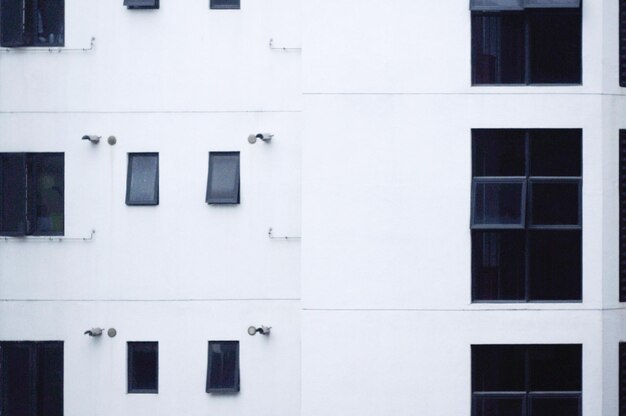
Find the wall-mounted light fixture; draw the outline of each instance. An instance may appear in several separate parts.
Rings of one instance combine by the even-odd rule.
[[[108,137],[107,141],[109,145],[115,145],[117,141],[116,137],[111,135],[111,136]]]
[[[83,333],[92,337],[97,337],[101,336],[103,332],[103,328],[91,328]]]
[[[250,336],[254,336],[257,332],[263,335],[270,335],[271,329],[271,327],[261,326],[260,327],[250,326],[247,331]]]
[[[101,136],[93,135],[84,135],[83,137],[82,135],[82,140],[87,140],[91,142],[93,144],[98,144],[100,140]]]
[[[248,142],[251,144],[257,143],[256,142],[258,138],[266,143],[270,143],[273,137],[273,134],[267,133],[259,133],[257,134],[252,134],[248,136]]]

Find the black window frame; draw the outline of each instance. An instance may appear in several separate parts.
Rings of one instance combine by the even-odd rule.
[[[208,174],[206,194],[205,202],[210,205],[236,205],[240,204],[241,182],[241,161],[240,152],[236,151],[213,151],[209,153]],[[215,166],[213,162],[220,157],[232,157],[237,156],[236,180],[236,195],[234,193],[228,197],[218,197],[212,194],[212,190],[213,176],[219,174],[215,172]]]
[[[582,129],[472,129],[472,178],[470,224],[472,239],[472,303],[543,303],[547,302],[560,303],[582,302],[582,158]],[[573,299],[568,297],[552,299],[545,299],[540,295],[532,292],[533,279],[531,267],[531,258],[534,246],[533,238],[544,232],[561,233],[560,236],[579,234],[580,254],[578,269],[580,274],[577,278],[577,291],[581,295]],[[523,287],[523,296],[510,299],[500,298],[485,298],[479,291],[480,283],[479,266],[476,261],[477,246],[480,236],[488,232],[497,233],[503,236],[507,233],[506,238],[513,238],[511,232],[523,234],[523,258],[524,264]],[[476,184],[488,181],[507,183],[521,180],[525,181],[528,185],[525,189],[526,195],[523,203],[522,214],[526,216],[522,220],[523,227],[507,224],[481,224],[475,222],[476,190]],[[577,163],[580,163],[580,176],[532,176],[531,171],[531,145],[534,134],[545,134],[551,131],[562,133],[566,132],[572,135],[572,140],[577,140],[580,147],[580,154]],[[478,173],[475,164],[479,156],[478,151],[478,141],[494,134],[508,135],[509,131],[513,137],[523,137],[524,143],[524,176],[484,176]],[[533,185],[540,183],[556,184],[561,183],[573,183],[578,184],[578,220],[576,224],[533,224]]]
[[[159,9],[160,6],[159,0],[124,0],[123,6],[124,5],[130,10],[138,10]]]
[[[471,85],[479,87],[482,86],[581,86],[583,81],[583,66],[582,11],[582,2],[579,8],[527,8],[520,10],[497,10],[471,11]],[[537,82],[533,80],[532,74],[530,21],[534,16],[541,15],[580,15],[580,39],[579,52],[577,66],[579,69],[580,79],[574,82]],[[523,82],[510,83],[497,81],[491,82],[478,82],[478,41],[476,38],[476,19],[483,17],[501,17],[503,16],[520,16],[523,20],[523,42],[524,46],[523,69]]]
[[[49,41],[41,41],[39,38],[38,28],[44,25],[44,22],[38,22],[39,15],[39,2],[52,1],[50,0],[0,0],[0,46],[5,47],[64,47],[66,35],[65,32],[65,0],[53,0],[60,3],[59,7],[61,11],[60,22],[55,22],[62,29],[53,42]],[[15,23],[16,19],[6,13],[2,13],[2,9],[12,9],[15,13],[21,6],[22,14],[21,28],[13,27],[15,33],[8,33],[7,31],[11,30],[11,24],[7,22]],[[6,38],[11,36],[17,36],[14,40]],[[6,19],[1,17],[6,14]],[[48,24],[54,25],[55,23],[53,22]]]
[[[157,341],[127,341],[127,394],[158,394],[159,386],[159,349]],[[135,376],[134,378],[135,370],[134,353],[136,349],[143,349],[150,350],[156,355],[155,381],[154,379],[155,387],[153,388],[148,388],[136,387],[134,384]]]
[[[241,0],[235,0],[237,4],[226,4],[225,5],[224,0],[210,0],[210,9],[217,10],[237,10],[241,9]],[[222,4],[219,3],[222,2]]]
[[[237,340],[224,340],[220,341],[209,341],[208,345],[207,366],[206,393],[214,393],[221,394],[236,393],[240,393],[240,342]],[[232,374],[233,384],[228,387],[216,387],[211,384],[212,374],[213,369],[212,362],[212,344],[226,345],[235,348],[236,360],[235,366],[233,370],[235,374]]]
[[[136,153],[128,153],[127,181],[126,182],[126,205],[133,206],[152,206],[159,205],[159,152],[138,152]],[[152,157],[156,158],[156,167],[154,189],[154,198],[151,199],[139,200],[132,199],[132,183],[133,169],[132,160],[136,157]]]
[[[576,399],[578,403],[578,416],[582,416],[582,399],[583,373],[582,369],[583,361],[583,349],[582,344],[472,344],[471,349],[471,416],[483,416],[478,408],[481,399],[485,398],[512,399],[521,400],[521,416],[532,416],[532,399],[539,398]],[[578,349],[579,359],[579,378],[580,390],[533,390],[531,386],[532,379],[531,375],[533,370],[532,355],[537,353],[541,349],[548,348],[559,349],[566,353],[567,348],[571,350]],[[488,370],[479,368],[479,350],[499,349],[500,348],[523,354],[524,390],[517,391],[487,390],[480,390],[477,381],[481,378],[479,374]]]
[[[64,341],[0,341],[0,387],[0,411],[2,415],[12,416],[8,408],[11,399],[8,395],[9,385],[8,364],[5,360],[8,348],[18,348],[24,350],[28,353],[28,364],[26,370],[28,374],[28,380],[20,379],[18,384],[22,385],[27,384],[26,389],[30,398],[26,405],[30,408],[20,414],[31,416],[38,416],[43,413],[42,406],[50,406],[49,380],[45,383],[42,374],[46,374],[45,367],[50,365],[56,367],[51,370],[57,377],[56,382],[61,386],[56,386],[58,397],[55,397],[55,408],[46,412],[46,416],[63,416],[64,398],[63,390],[64,382]],[[47,349],[60,354],[60,360],[52,363],[45,359]]]
[[[61,152],[26,153],[20,152],[5,152],[0,154],[0,236],[22,237],[27,236],[63,236],[65,229],[65,154]],[[59,158],[62,164],[61,185],[54,190],[60,194],[60,201],[63,206],[63,210],[60,221],[60,230],[44,230],[39,223],[37,211],[40,200],[37,190],[39,167],[44,164],[47,158]],[[3,220],[4,216],[4,189],[10,188],[17,193],[16,200],[6,203],[13,206],[18,206],[22,212],[15,220],[19,223],[15,229],[6,228]],[[18,170],[4,175],[3,165],[9,157],[21,161]],[[10,179],[11,183],[5,182]]]

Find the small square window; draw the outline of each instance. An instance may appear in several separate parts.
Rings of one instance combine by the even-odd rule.
[[[159,0],[124,0],[124,5],[129,9],[159,9]]]
[[[158,342],[128,342],[128,393],[158,393]]]
[[[127,188],[126,195],[126,205],[158,205],[159,201],[159,172],[158,153],[129,153],[128,158]]]
[[[240,0],[210,0],[210,8],[213,9],[240,9]]]
[[[206,387],[206,393],[231,393],[240,391],[239,356],[239,341],[209,341],[208,352],[208,363]]]
[[[208,179],[206,197],[207,204],[240,204],[240,161],[239,152],[210,152],[209,156]]]
[[[6,47],[17,47],[40,46],[50,47],[55,46],[64,46],[64,0],[0,0],[0,45]]]

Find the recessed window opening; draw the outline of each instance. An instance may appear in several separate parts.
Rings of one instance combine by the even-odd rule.
[[[240,9],[240,0],[210,0],[210,8],[213,9]]]
[[[128,393],[158,393],[158,342],[128,342]]]
[[[239,359],[239,341],[209,341],[208,362],[206,388],[206,393],[234,393],[239,392],[240,388]]]
[[[7,47],[36,46],[64,46],[64,0],[0,0],[0,45]]]
[[[240,161],[239,152],[209,152],[208,180],[207,184],[206,201],[209,204],[240,204]]]
[[[126,205],[158,205],[159,201],[159,158],[158,153],[128,153],[128,160],[127,188],[126,197]]]

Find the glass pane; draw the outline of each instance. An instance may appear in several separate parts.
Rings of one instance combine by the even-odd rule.
[[[545,130],[531,130],[530,135],[530,176],[582,176],[582,134],[581,130],[575,129],[547,129]]]
[[[581,377],[582,373],[582,349],[581,345],[534,345],[529,348],[530,366],[530,391],[582,391]]]
[[[208,389],[222,389],[237,390],[238,387],[236,383],[237,379],[238,365],[238,342],[209,342],[209,382]]]
[[[129,363],[131,367],[129,370],[130,381],[129,392],[134,390],[155,391],[158,389],[158,343],[154,342],[143,342],[139,343],[128,343],[129,353]]]
[[[525,300],[525,231],[472,231],[472,262],[473,300]]]
[[[532,410],[531,411],[532,416],[580,416],[580,401],[578,397],[573,398],[571,397],[562,398],[550,397],[535,397],[537,396],[531,398],[530,405]]]
[[[3,235],[8,234],[23,235],[26,231],[26,168],[25,155],[17,153],[8,153],[4,154],[0,154],[0,231]]]
[[[554,230],[550,231],[530,231],[530,288],[529,299],[534,300],[581,300],[582,295],[581,260],[581,230],[570,231]]]
[[[532,225],[578,225],[580,222],[580,207],[579,182],[531,182],[532,220]]]
[[[129,154],[130,167],[131,171],[129,197],[128,203],[137,203],[156,204],[158,201],[157,195],[158,183],[158,155],[137,155]]]
[[[472,157],[473,165],[473,176],[525,176],[525,139],[523,130],[508,130],[473,130],[472,134],[473,148],[473,153]]]
[[[524,397],[489,397],[473,396],[475,412],[473,416],[522,416],[524,413]]]
[[[50,46],[62,46],[64,42],[64,0],[38,0],[36,13],[37,23],[37,44],[46,44]]]
[[[473,225],[521,225],[523,222],[522,213],[523,191],[523,183],[519,182],[515,183],[495,182],[475,182],[474,197]]]
[[[525,350],[524,346],[514,345],[472,345],[472,392],[489,391],[525,391]]]
[[[581,83],[581,13],[562,13],[548,12],[544,9],[530,14],[529,18],[530,44],[530,62],[531,68],[530,83],[560,83],[577,84]]]
[[[38,345],[38,388],[37,392],[38,398],[38,406],[40,414],[47,416],[63,416],[63,342],[52,342]]]
[[[520,84],[525,82],[524,76],[525,60],[524,35],[524,17],[520,14],[492,15],[472,14],[473,84]]]
[[[37,233],[42,233],[63,234],[64,230],[64,154],[37,154],[33,156],[35,161],[34,168],[34,176],[36,180],[35,188],[36,196],[36,225]]]
[[[207,203],[238,203],[239,185],[239,153],[211,153],[209,163],[209,180],[207,192]]]
[[[14,343],[7,343],[2,345],[3,365],[3,401],[4,399],[3,409],[6,415],[17,416],[30,416],[34,414],[35,406],[33,394],[35,387],[32,371],[32,362],[31,347]]]
[[[214,8],[239,8],[240,6],[240,0],[211,0],[211,7]]]

